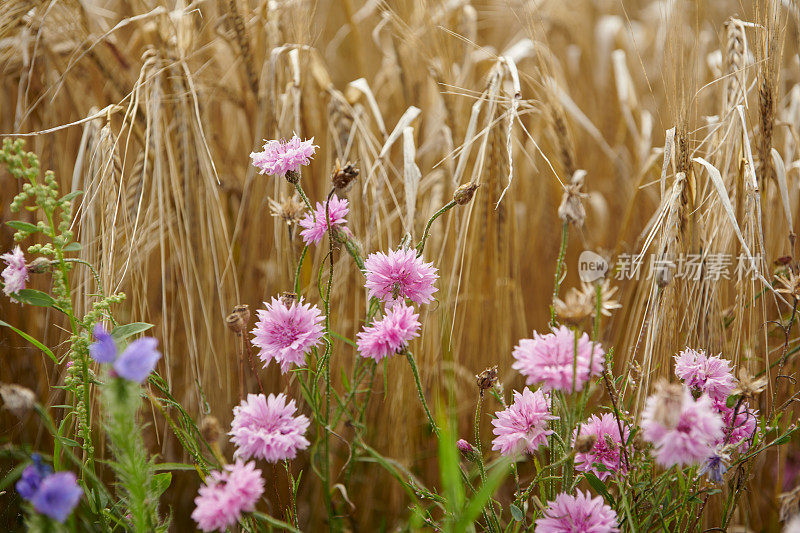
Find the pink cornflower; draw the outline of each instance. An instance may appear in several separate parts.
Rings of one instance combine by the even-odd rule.
[[[247,459],[254,457],[274,463],[286,459],[294,459],[297,452],[308,447],[309,442],[304,435],[310,423],[309,419],[303,415],[294,416],[296,409],[294,400],[287,401],[286,396],[282,393],[277,395],[270,394],[268,398],[261,394],[248,394],[247,399],[233,409],[234,417],[230,431],[231,441],[236,447],[235,456]]]
[[[564,325],[550,333],[542,335],[534,331],[534,339],[521,339],[512,354],[516,361],[511,366],[526,377],[526,384],[542,383],[544,390],[558,390],[566,392],[580,391],[591,377],[602,373],[604,362],[604,351],[600,343],[593,343],[585,332],[576,340],[575,333]]]
[[[674,357],[675,361],[675,373],[686,385],[703,393],[707,393],[712,399],[724,402],[733,391],[736,385],[736,381],[731,370],[730,362],[718,356],[707,356],[705,352],[687,348]]]
[[[731,445],[738,446],[741,452],[745,452],[749,449],[751,437],[756,429],[757,417],[758,412],[750,409],[745,401],[739,406],[738,411],[733,407],[728,407],[724,401],[714,401],[715,410],[721,415],[723,423],[723,431],[724,435],[716,444],[723,445]],[[736,410],[736,418],[734,423],[733,418]]]
[[[654,444],[653,453],[657,463],[665,467],[698,464],[704,461],[714,453],[716,443],[723,437],[723,423],[719,414],[715,411],[711,398],[705,394],[695,400],[688,388],[677,384],[659,384],[659,390],[651,396],[646,401],[641,423],[644,439]]]
[[[194,501],[196,507],[190,516],[198,524],[198,528],[206,532],[216,530],[225,531],[227,527],[235,525],[241,517],[242,512],[250,512],[254,510],[258,500],[264,492],[264,481],[261,475],[261,471],[255,468],[255,462],[244,463],[238,459],[235,464],[225,466],[225,470],[212,472],[206,479],[205,485],[201,486]]]
[[[299,301],[293,301],[289,307],[281,300],[273,297],[270,304],[265,303],[266,309],[257,311],[258,320],[251,332],[254,336],[252,344],[260,349],[258,356],[265,364],[265,368],[273,358],[280,365],[282,374],[288,372],[293,363],[300,367],[305,366],[305,354],[320,343],[323,333],[322,323],[324,319],[319,309],[315,306],[303,303],[302,297]]]
[[[514,390],[514,402],[507,409],[495,413],[496,417],[491,423],[495,426],[493,432],[496,437],[492,442],[492,450],[499,450],[502,455],[512,455],[524,452],[533,454],[540,445],[546,442],[546,437],[554,432],[547,429],[548,421],[559,418],[550,414],[550,399],[540,390],[533,392],[527,387],[520,393]]]
[[[588,491],[584,494],[580,491],[575,491],[577,495],[573,496],[565,492],[558,494],[554,501],[549,501],[543,517],[535,520],[535,529],[537,533],[619,533],[617,515],[610,506],[606,505],[600,496],[592,498]]]
[[[393,250],[388,253],[378,252],[370,254],[365,261],[366,275],[366,287],[369,291],[369,296],[389,303],[407,298],[418,304],[428,303],[433,300],[432,296],[438,289],[432,285],[438,277],[437,270],[432,263],[425,263],[413,248]]]
[[[314,138],[304,141],[294,135],[289,141],[279,140],[266,140],[262,152],[252,152],[250,155],[253,165],[259,169],[259,173],[282,177],[288,172],[296,172],[304,165],[308,165],[317,147],[313,143]]]
[[[392,355],[405,348],[410,340],[419,336],[420,322],[418,321],[419,315],[415,313],[413,308],[398,302],[393,305],[380,320],[365,328],[357,334],[357,343],[359,352],[362,357],[371,358],[378,362]]]
[[[621,457],[622,452],[623,440],[620,435],[619,425],[612,413],[604,413],[600,417],[593,415],[581,425],[579,434],[577,428],[573,433],[573,446],[577,437],[594,437],[594,442],[590,450],[586,452],[576,452],[575,457],[575,469],[585,472],[593,471],[599,479],[604,480],[610,476],[612,472],[625,472],[627,469]],[[625,438],[627,443],[630,431],[624,426],[623,430]],[[604,465],[604,470],[598,469],[596,464]],[[627,455],[630,456],[630,448]]]
[[[340,199],[334,194],[330,200],[327,214],[325,205],[317,201],[316,208],[313,213],[307,213],[304,218],[299,221],[300,226],[306,228],[300,233],[306,245],[315,244],[320,242],[329,229],[326,216],[329,215],[331,228],[337,228],[346,224],[346,216],[349,212],[349,205],[347,199]],[[347,228],[343,226],[342,230],[348,232]]]
[[[7,265],[0,275],[4,282],[3,292],[10,297],[12,302],[19,303],[11,295],[25,288],[29,275],[24,255],[19,246],[15,246],[11,252],[0,255],[0,257]]]

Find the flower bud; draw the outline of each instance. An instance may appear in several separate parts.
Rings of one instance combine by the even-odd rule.
[[[460,185],[454,192],[453,198],[455,202],[459,205],[464,205],[471,201],[475,192],[479,186],[479,184],[474,182],[470,182],[465,184]]]
[[[226,325],[233,331],[238,334],[244,333],[246,330],[249,322],[250,316],[249,306],[245,304],[241,304],[234,307],[231,314],[226,317]]]
[[[199,428],[201,434],[206,441],[210,444],[214,444],[218,443],[223,433],[221,426],[217,418],[211,415],[204,417],[201,421]]]
[[[52,262],[48,259],[44,257],[39,257],[28,263],[27,267],[29,272],[38,274],[48,272],[50,269]]]

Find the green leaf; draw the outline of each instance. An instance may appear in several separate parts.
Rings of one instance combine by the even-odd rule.
[[[0,326],[6,326],[14,331],[47,355],[54,361],[52,362],[58,363],[58,360],[50,349],[43,344],[42,343],[23,331],[11,325],[4,321],[0,320]]]
[[[152,488],[154,500],[155,499],[159,498],[169,487],[171,483],[172,474],[168,472],[163,473],[155,474],[152,481]]]
[[[48,294],[34,289],[23,289],[13,294],[14,298],[25,304],[44,307],[52,307],[56,305],[56,300]]]
[[[78,242],[72,242],[68,244],[63,248],[64,253],[65,252],[76,252],[81,250],[81,244]]]
[[[112,337],[117,341],[123,340],[131,336],[147,330],[153,327],[152,324],[141,322],[135,322],[133,323],[121,325],[115,328],[111,333]]]
[[[196,466],[192,464],[185,463],[169,462],[154,464],[155,471],[193,471],[198,470]]]
[[[25,232],[30,233],[35,233],[41,230],[37,225],[26,222],[13,220],[6,222],[7,225],[16,230]]]
[[[507,476],[510,470],[511,464],[511,459],[505,458],[500,461],[487,477],[486,482],[482,484],[457,518],[454,531],[466,531],[467,527],[474,522],[483,509],[489,504],[490,500]]]
[[[595,474],[591,472],[585,473],[585,477],[591,486],[599,493],[604,497],[609,504],[613,505],[615,501],[611,495],[608,491],[603,481],[600,480]]]
[[[78,196],[84,193],[83,192],[82,190],[76,190],[67,194],[60,199],[63,201],[71,201]]]
[[[511,505],[510,503],[510,509],[513,519],[518,522],[522,521],[524,516],[522,511],[519,507],[512,503]]]

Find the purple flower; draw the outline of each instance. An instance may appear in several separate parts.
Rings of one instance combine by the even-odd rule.
[[[705,352],[687,348],[675,356],[675,373],[686,385],[703,393],[707,393],[713,400],[724,402],[733,391],[736,385],[736,381],[731,370],[730,361],[723,359],[719,356],[707,356]]]
[[[391,309],[387,311],[382,319],[367,327],[357,334],[357,343],[359,352],[362,357],[371,358],[378,362],[389,356],[393,355],[407,346],[408,342],[419,335],[420,324],[418,320],[419,315],[414,313],[414,309],[402,303],[395,303]]]
[[[259,357],[267,366],[273,359],[280,365],[282,374],[288,372],[292,364],[299,366],[305,366],[305,354],[320,343],[323,335],[323,328],[321,324],[324,319],[319,308],[313,305],[304,303],[302,298],[288,306],[282,301],[273,297],[271,303],[266,305],[266,309],[257,311],[258,320],[251,332],[254,336],[253,345],[260,348]]]
[[[214,471],[206,479],[206,483],[200,488],[194,502],[196,506],[190,517],[198,523],[198,528],[205,532],[217,530],[225,531],[227,527],[234,526],[241,517],[242,512],[249,512],[254,510],[258,500],[264,492],[264,481],[261,475],[261,471],[255,468],[255,463],[251,462],[247,463],[237,460],[235,464],[225,466],[224,471]]]
[[[276,395],[270,394],[268,398],[261,394],[249,394],[247,399],[233,409],[234,417],[231,428],[231,441],[237,448],[234,456],[248,459],[255,457],[274,463],[286,459],[294,459],[298,450],[308,448],[309,442],[304,435],[311,421],[304,415],[294,416],[296,409],[294,400],[288,401],[283,393]]]
[[[687,387],[675,384],[665,384],[661,383],[655,394],[647,398],[641,424],[644,439],[654,445],[653,453],[657,463],[665,467],[698,464],[704,461],[712,455],[716,444],[723,437],[723,421],[714,408],[711,398],[705,395],[695,399]]]
[[[26,282],[29,278],[28,270],[26,264],[24,255],[17,244],[11,252],[0,255],[0,257],[7,265],[0,275],[4,282],[3,292],[10,297],[11,301],[17,303],[17,301],[10,295],[26,288]]]
[[[370,254],[365,261],[366,277],[365,287],[369,290],[369,297],[375,297],[389,304],[402,299],[408,298],[418,304],[428,303],[433,300],[432,294],[438,290],[433,285],[438,277],[437,270],[432,263],[426,263],[419,257],[414,249],[404,249],[391,251],[387,254],[380,252]]]
[[[117,346],[111,334],[98,322],[93,329],[93,335],[96,341],[90,345],[89,349],[91,357],[99,363],[111,363],[117,358]]]
[[[708,476],[709,480],[716,484],[721,484],[724,476],[728,469],[727,461],[730,459],[728,455],[723,453],[718,450],[718,451],[708,458],[703,465],[698,471],[698,475],[706,474]]]
[[[535,529],[537,533],[615,533],[619,532],[616,512],[604,502],[600,496],[592,498],[588,491],[585,495],[578,490],[575,496],[565,493],[559,493],[553,501],[549,501],[543,517],[535,520]]]
[[[319,243],[328,231],[329,227],[326,215],[329,215],[330,227],[335,228],[342,226],[347,222],[345,218],[349,212],[349,204],[347,199],[339,199],[335,194],[331,197],[326,214],[326,207],[324,204],[317,202],[316,207],[313,213],[307,213],[303,219],[298,222],[304,229],[300,234],[307,245]],[[348,232],[347,227],[342,227],[343,231]]]
[[[580,391],[590,378],[601,373],[604,365],[604,351],[600,344],[591,341],[586,333],[576,338],[576,334],[564,325],[550,333],[544,335],[534,332],[534,339],[521,339],[512,354],[516,360],[512,366],[527,378],[525,383],[529,385],[541,383],[545,390],[559,390],[565,392]]]
[[[74,473],[65,471],[52,474],[44,478],[33,496],[30,500],[36,511],[62,523],[63,523],[79,502],[84,492],[78,484]]]
[[[52,473],[52,469],[47,465],[43,463],[39,454],[32,454],[31,458],[34,462],[23,470],[21,477],[16,484],[16,490],[25,500],[31,500],[38,489],[43,479]]]
[[[627,467],[621,460],[623,441],[620,434],[619,425],[613,414],[605,413],[600,417],[593,415],[581,425],[579,434],[577,428],[573,433],[573,444],[577,437],[594,437],[594,441],[590,449],[586,452],[577,452],[575,456],[575,468],[580,471],[587,472],[592,471],[599,479],[604,480],[610,476],[612,472],[620,471],[624,473]],[[628,440],[629,432],[628,428],[624,427],[624,442]],[[597,469],[598,464],[604,466],[605,470]]]
[[[114,362],[113,367],[117,374],[122,378],[140,383],[144,382],[155,367],[157,362],[161,358],[161,354],[157,349],[158,340],[150,337],[143,337],[143,338],[133,341]]]
[[[502,455],[513,455],[524,452],[534,453],[539,446],[547,441],[547,436],[554,432],[547,429],[549,420],[559,418],[550,414],[550,400],[540,389],[533,393],[527,386],[522,393],[514,391],[514,403],[506,409],[495,413],[497,418],[491,421],[494,426],[493,432],[496,437],[493,441],[493,450],[499,450]]]
[[[282,177],[289,171],[297,172],[302,165],[308,165],[317,147],[313,143],[313,138],[303,141],[295,135],[288,141],[266,140],[262,152],[252,152],[250,155],[253,165],[259,169],[259,173]]]

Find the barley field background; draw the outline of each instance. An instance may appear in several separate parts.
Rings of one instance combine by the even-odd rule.
[[[349,193],[349,228],[363,254],[396,247],[405,234],[418,241],[429,218],[465,183],[480,184],[471,203],[449,210],[432,227],[425,255],[440,271],[435,302],[420,311],[422,335],[411,344],[433,412],[455,409],[459,434],[470,435],[476,396],[475,375],[496,364],[507,392],[525,382],[510,366],[517,339],[548,328],[562,238],[568,240],[559,297],[581,287],[578,256],[587,249],[614,263],[633,254],[645,254],[639,276],[607,275],[619,306],[605,316],[598,337],[613,350],[613,373],[632,412],[638,411],[658,378],[670,375],[673,355],[688,345],[723,354],[736,367],[772,378],[757,407],[762,413],[784,408],[793,417],[800,328],[794,328],[797,285],[778,293],[777,273],[795,285],[798,261],[794,225],[800,218],[800,10],[796,2],[658,0],[281,0],[72,0],[52,1],[2,0],[0,8],[0,135],[24,140],[66,192],[80,189],[72,223],[82,259],[95,265],[103,290],[128,295],[120,310],[125,320],[152,322],[164,356],[158,368],[176,399],[198,423],[213,416],[227,429],[242,391],[300,394],[297,382],[273,365],[240,379],[237,354],[244,342],[225,325],[234,305],[248,304],[253,313],[274,295],[291,289],[302,245],[295,229],[270,210],[293,192],[287,181],[258,174],[248,157],[268,139],[312,138],[319,147],[302,180],[312,202],[325,198],[335,161],[356,163],[361,173]],[[364,422],[366,440],[398,469],[434,486],[438,483],[437,450],[404,359],[378,365]],[[347,530],[394,531],[408,518],[408,493],[386,470],[349,444],[355,430],[347,415],[331,428],[332,497]],[[800,444],[796,439],[764,454],[737,478],[744,494],[727,531],[780,531],[778,496],[800,483]],[[0,381],[28,386],[47,406],[64,403],[57,384],[65,372],[6,327],[0,330]],[[334,250],[331,330],[354,339],[369,301],[348,254]],[[70,338],[61,316],[1,300],[0,317],[57,349]],[[193,471],[180,471],[161,500],[176,532],[194,528],[189,516],[200,480]],[[42,446],[50,438],[36,420],[1,412],[2,472],[15,467],[11,446],[24,442]],[[326,529],[318,482],[306,457],[296,511],[308,532]],[[147,447],[165,461],[187,460],[161,412],[146,404]],[[277,513],[286,503],[286,476],[281,465],[263,467],[268,509]],[[350,378],[358,354],[349,344],[335,340],[330,372],[337,387]],[[301,291],[316,296],[317,271],[329,249],[312,247],[300,273]],[[691,256],[698,258],[692,279],[650,269],[651,262]],[[0,495],[0,529],[18,529],[19,501],[8,487]],[[0,170],[0,220],[27,217],[7,211],[19,183]],[[563,224],[563,196],[575,185],[586,219]],[[92,273],[75,270],[79,305],[90,306]],[[723,496],[713,496],[703,507],[702,529],[721,527],[715,513]],[[712,276],[712,261],[728,256],[729,276]],[[2,250],[11,249],[14,230],[1,227]],[[756,273],[740,277],[735,270],[743,256]],[[47,278],[32,278],[31,287],[46,291]],[[503,407],[487,396],[485,414]]]

